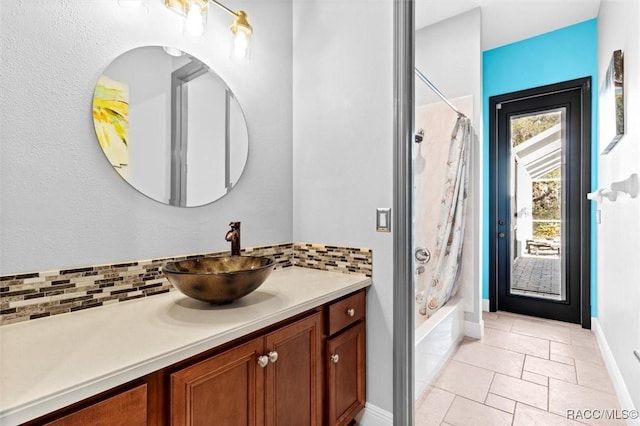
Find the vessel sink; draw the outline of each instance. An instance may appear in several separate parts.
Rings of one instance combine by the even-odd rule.
[[[195,299],[214,304],[226,304],[247,295],[257,289],[271,273],[274,267],[274,260],[267,257],[241,256],[225,256],[221,257],[204,257],[180,261],[168,262],[161,270],[172,285],[184,294]]]

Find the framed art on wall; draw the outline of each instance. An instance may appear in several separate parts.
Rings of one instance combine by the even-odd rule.
[[[623,54],[622,50],[617,50],[613,52],[612,57],[600,90],[600,115],[602,118],[600,121],[600,141],[605,147],[602,152],[603,155],[611,151],[624,134],[625,129],[624,118],[624,93]]]

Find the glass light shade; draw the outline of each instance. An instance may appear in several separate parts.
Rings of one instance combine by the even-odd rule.
[[[244,62],[249,60],[250,56],[251,38],[251,32],[246,31],[242,29],[238,29],[234,35],[232,39],[231,58],[236,61],[240,62]]]
[[[251,43],[251,37],[253,30],[251,25],[249,24],[246,12],[242,11],[238,11],[235,15],[234,21],[231,23],[230,30],[234,36],[233,39],[231,49],[231,57],[234,61],[245,62],[249,60]]]
[[[207,22],[207,15],[208,8],[201,6],[197,1],[192,0],[187,3],[188,10],[186,12],[183,22],[183,29],[185,34],[191,37],[200,37],[205,33]]]

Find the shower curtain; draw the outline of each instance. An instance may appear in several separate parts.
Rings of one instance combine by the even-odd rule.
[[[424,289],[420,299],[419,314],[430,316],[446,303],[450,297],[456,293],[457,289],[456,281],[459,274],[462,254],[467,201],[467,193],[469,170],[469,152],[473,131],[469,117],[459,115],[452,132],[444,184],[441,202],[435,250],[430,263],[430,271],[431,283]]]

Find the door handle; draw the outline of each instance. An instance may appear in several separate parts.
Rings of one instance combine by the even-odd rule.
[[[417,247],[414,252],[415,258],[420,264],[426,264],[430,261],[431,255],[430,251],[427,248],[423,247]]]
[[[506,234],[503,232],[499,232],[498,234],[498,238],[505,238]]]

